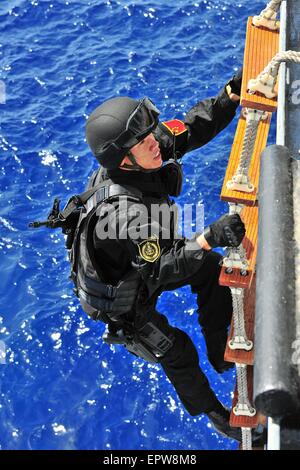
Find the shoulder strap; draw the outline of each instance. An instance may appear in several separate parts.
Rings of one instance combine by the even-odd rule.
[[[130,186],[115,184],[110,180],[106,180],[92,188],[71,198],[65,208],[60,214],[64,218],[68,217],[73,211],[85,206],[85,210],[82,211],[77,226],[72,246],[70,259],[71,263],[71,276],[77,288],[77,264],[79,240],[79,236],[82,225],[85,220],[88,223],[97,206],[105,200],[118,196],[127,196],[130,198],[134,198],[134,200],[141,201],[142,197],[142,192],[135,188]],[[82,295],[82,297],[86,296],[85,301],[90,304],[96,304],[89,293],[89,299],[86,293]],[[114,291],[109,291],[110,293],[105,292],[105,295],[111,298],[115,295]],[[89,288],[93,287],[91,283],[93,281],[89,279]],[[99,291],[99,287],[97,284],[97,288]],[[100,308],[103,308],[102,303]],[[97,305],[100,306],[99,302]]]
[[[126,196],[137,201],[141,201],[142,197],[142,193],[136,188],[130,186],[124,185],[114,184],[110,179],[105,181],[106,184],[102,183],[103,184],[97,186],[97,190],[94,192],[93,197],[88,198],[86,205],[86,213],[89,214],[93,208],[97,207],[101,203],[104,201],[108,201],[112,198],[119,196]]]
[[[70,198],[64,209],[60,212],[59,216],[61,220],[65,220],[72,213],[77,209],[84,206],[92,197],[92,196],[96,195],[96,205],[104,200],[114,196],[119,196],[123,195],[132,196],[141,199],[143,194],[136,188],[130,186],[124,185],[115,184],[110,180],[106,180],[101,183],[90,189],[78,195],[75,195]],[[92,208],[89,203],[88,212]],[[93,202],[91,206],[96,206]]]
[[[94,194],[94,198],[90,197],[87,203],[87,212],[90,212],[91,208],[96,206],[103,201],[112,198],[119,196],[127,196],[136,200],[140,201],[142,198],[142,192],[136,188],[129,186],[125,185],[121,185],[112,183],[108,185],[104,185],[98,188]]]
[[[64,220],[80,207],[85,207],[85,210],[81,212],[75,232],[72,249],[73,253],[73,259],[72,266],[76,264],[76,256],[78,241],[78,236],[83,223],[94,209],[103,201],[116,196],[120,196],[124,195],[139,201],[142,199],[142,192],[132,186],[114,184],[111,180],[105,180],[105,181],[97,185],[93,188],[71,198],[63,211],[59,213],[59,217]]]

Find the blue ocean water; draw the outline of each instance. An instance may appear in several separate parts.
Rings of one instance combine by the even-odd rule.
[[[192,418],[184,410],[171,386],[158,366],[145,363],[117,347],[109,347],[100,340],[105,327],[90,320],[79,307],[68,278],[69,270],[63,239],[59,232],[46,230],[32,231],[27,228],[29,221],[46,218],[54,196],[58,196],[65,202],[70,195],[83,191],[89,175],[97,166],[84,141],[85,117],[101,102],[116,95],[150,96],[161,110],[163,119],[179,118],[198,100],[215,94],[243,61],[246,18],[261,11],[266,1],[199,0],[195,1],[179,0],[173,4],[156,0],[117,1],[89,0],[2,0],[0,6],[1,35],[0,47],[0,117],[1,181],[0,233],[1,267],[0,346],[6,349],[6,364],[0,364],[0,449],[236,449],[236,444],[214,433],[205,416]],[[218,200],[236,124],[236,119],[223,133],[202,149],[184,156],[184,167],[186,179],[180,202],[202,201],[205,205],[205,222],[209,223],[227,211],[226,205]],[[187,332],[197,345],[202,366],[219,398],[229,406],[234,382],[234,373],[216,374],[206,360],[204,346],[197,322],[195,298],[187,287],[179,291],[164,294],[159,303],[160,311],[167,315],[171,323]]]

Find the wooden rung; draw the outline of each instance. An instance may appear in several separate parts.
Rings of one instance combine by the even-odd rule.
[[[243,78],[241,92],[241,105],[244,107],[248,107],[272,112],[276,111],[277,105],[277,99],[268,99],[261,94],[254,94],[247,93],[247,87],[250,79],[255,79],[264,69],[276,54],[279,50],[279,31],[272,31],[262,28],[258,28],[252,25],[252,17],[248,18],[244,60]]]
[[[259,423],[259,416],[257,412],[253,417],[243,416],[237,416],[233,413],[233,409],[236,405],[238,400],[237,399],[238,394],[237,391],[237,384],[236,386],[234,396],[232,404],[232,408],[230,416],[230,426],[235,427],[241,427],[256,428]],[[247,374],[248,394],[250,402],[252,405],[253,389],[253,367],[249,366],[247,368]]]
[[[255,189],[252,193],[248,193],[240,191],[232,190],[227,188],[227,182],[231,180],[235,173],[239,165],[243,145],[246,126],[246,119],[241,115],[237,128],[224,180],[221,194],[221,198],[223,201],[239,203],[251,206],[257,205],[257,191],[259,180],[260,156],[266,146],[269,132],[272,114],[270,112],[268,119],[260,122],[253,154],[249,169],[249,177]]]
[[[245,328],[248,339],[254,342],[254,331],[255,309],[256,282],[256,275],[254,275],[252,283],[250,289],[245,290],[244,304],[244,308]],[[232,320],[229,335],[224,357],[225,361],[250,365],[253,365],[254,355],[254,347],[251,351],[239,350],[234,350],[230,349],[228,343],[232,338],[234,333],[233,320]]]
[[[219,284],[224,286],[235,287],[250,288],[255,270],[257,250],[258,219],[258,207],[250,207],[246,206],[241,213],[241,217],[246,227],[246,234],[242,243],[246,251],[247,257],[249,261],[249,267],[247,276],[242,276],[239,269],[233,269],[233,274],[227,274],[224,267],[222,267],[220,276],[219,280]]]

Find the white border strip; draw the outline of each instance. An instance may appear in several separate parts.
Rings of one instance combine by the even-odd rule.
[[[268,418],[268,439],[267,450],[280,450],[280,425],[274,422],[272,418]]]
[[[277,145],[285,145],[286,137],[286,96],[286,86],[287,70],[286,63],[282,63],[279,71],[278,86],[278,102],[277,125],[277,130],[276,141]],[[287,4],[286,0],[284,0],[281,5],[280,16],[280,39],[279,52],[286,51],[286,44],[287,40],[286,36],[287,32]]]
[[[286,141],[286,90],[287,70],[286,63],[282,63],[279,71],[278,86],[278,102],[277,125],[276,141],[277,145],[285,145]],[[280,425],[274,422],[272,418],[268,417],[268,424],[267,450],[280,450]],[[284,0],[281,5],[280,16],[280,40],[279,51],[286,51],[286,47],[287,39],[286,35],[287,31],[287,2]]]

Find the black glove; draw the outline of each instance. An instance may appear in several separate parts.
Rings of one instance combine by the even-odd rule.
[[[244,224],[238,214],[232,215],[224,215],[219,219],[215,222],[206,228],[203,234],[208,244],[213,248],[218,246],[223,247],[227,246],[236,247],[240,245],[243,239],[246,232]]]
[[[237,73],[237,74],[233,76],[233,78],[229,81],[227,85],[229,85],[231,89],[231,92],[239,96],[240,96],[241,92],[241,88],[242,80],[243,69],[241,68]]]

